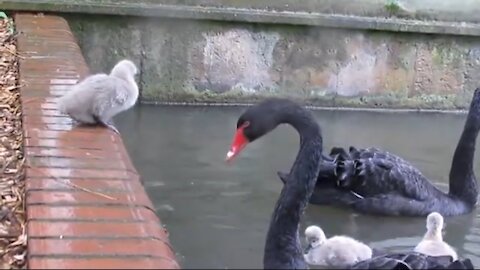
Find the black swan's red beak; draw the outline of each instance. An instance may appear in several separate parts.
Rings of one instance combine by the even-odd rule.
[[[229,151],[227,152],[226,159],[227,162],[231,161],[234,157],[238,155],[249,142],[247,138],[244,133],[244,128],[248,126],[249,125],[242,125],[242,126],[238,128],[235,134]]]

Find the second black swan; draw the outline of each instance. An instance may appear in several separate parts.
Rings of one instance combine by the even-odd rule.
[[[478,191],[477,181],[473,169],[473,165],[476,141],[480,128],[480,88],[477,88],[474,92],[464,127],[453,156],[449,177],[449,192],[445,193],[439,189],[415,167],[411,163],[400,157],[391,153],[375,148],[358,149],[350,147],[348,152],[342,148],[336,147],[332,148],[330,155],[322,155],[325,165],[320,174],[317,182],[317,186],[310,200],[311,203],[321,205],[330,205],[349,208],[361,213],[379,215],[404,216],[426,216],[432,212],[437,212],[444,216],[452,216],[464,214],[471,212],[477,203]],[[277,172],[284,183],[288,173]]]
[[[325,168],[321,157],[322,147],[322,138],[320,128],[309,111],[289,100],[272,98],[247,109],[240,117],[237,122],[237,129],[231,146],[226,158],[229,162],[241,152],[247,144],[270,132],[280,124],[286,123],[291,125],[298,131],[300,138],[300,147],[293,165],[285,180],[285,184],[282,189],[274,209],[267,234],[265,243],[263,264],[265,269],[305,269],[309,267],[305,261],[299,235],[299,228],[300,220],[306,208],[319,174]],[[360,262],[353,266],[352,269],[398,269],[448,269],[452,266],[467,269],[474,269],[469,259],[454,262],[450,259],[431,257],[413,252],[402,254],[388,254]]]

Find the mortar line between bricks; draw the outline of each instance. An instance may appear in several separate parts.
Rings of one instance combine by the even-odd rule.
[[[164,256],[140,255],[135,255],[118,253],[118,254],[93,255],[89,254],[69,255],[64,254],[52,255],[42,255],[44,254],[37,255],[33,254],[28,256],[32,258],[47,259],[71,259],[75,260],[94,259],[112,259],[121,260],[144,259],[146,258],[151,259],[158,259],[166,261],[174,265],[179,268],[178,262],[177,261]]]
[[[30,166],[32,167],[39,168],[43,168],[62,169],[70,169],[89,170],[93,170],[104,171],[102,170],[117,171],[128,172],[134,174],[136,173],[136,171],[129,169],[125,168],[125,169],[114,168],[116,167],[109,168],[89,167],[88,166],[82,167],[78,167],[58,166],[50,166],[46,165],[38,166]]]
[[[69,259],[102,258],[120,258],[118,257],[131,259],[138,258],[146,258],[161,259],[169,261],[174,262],[174,261],[164,256],[159,256],[147,254],[132,254],[116,253],[94,254],[83,253],[77,254],[29,254],[29,257],[42,258],[48,258]]]
[[[103,240],[152,240],[165,241],[165,239],[153,236],[94,236],[85,235],[81,236],[62,236],[62,238],[59,238],[59,236],[33,236],[29,237],[29,239],[48,240],[60,240],[58,241],[65,240],[96,240],[94,239]]]
[[[42,123],[42,132],[45,131],[50,132],[48,131],[57,132],[62,132],[69,133],[67,132],[83,133],[88,136],[89,135],[93,135],[98,132],[96,131],[84,131],[76,130],[72,128],[68,125],[60,124],[44,124],[47,125],[51,125],[51,127],[45,127]],[[35,126],[35,124],[30,123],[31,126]],[[65,128],[63,127],[64,125],[65,127]]]
[[[115,195],[119,195],[122,196],[130,194],[134,190],[122,189],[124,190],[116,189],[107,189],[109,188],[101,189],[96,189],[88,188],[88,190],[94,192],[93,194],[80,189],[74,188],[70,189],[59,189],[55,190],[51,189],[29,189],[25,192],[28,194],[38,194],[59,193],[80,194],[88,193],[98,197],[98,194],[94,194],[97,193],[101,193],[102,195],[106,195],[110,197],[115,197]]]
[[[39,142],[32,143],[30,142],[25,144],[26,147],[32,149],[38,148],[41,149],[50,149],[54,150],[65,149],[71,150],[75,149],[88,150],[95,150],[99,151],[102,150],[106,150],[103,148],[101,148],[97,146],[93,147],[94,146],[80,145],[75,145],[73,141],[72,140],[68,141],[67,140],[63,141],[59,141],[61,142],[59,143],[63,145],[50,146],[47,146],[39,145]],[[119,150],[115,149],[109,149],[109,152],[119,152]],[[42,140],[56,140],[54,139],[38,139],[39,141]]]
[[[58,140],[58,135],[56,136],[50,137],[46,137],[38,136],[38,134],[31,134],[34,133],[41,133],[46,132],[43,130],[39,130],[35,131],[29,131],[28,134],[25,134],[25,138],[30,139],[34,138],[43,140],[44,139],[50,139],[50,140],[54,139]],[[91,140],[89,139],[81,139],[83,138],[79,136],[75,136],[76,139],[78,139],[78,141],[87,142]],[[35,146],[34,146],[30,146],[28,147],[35,148]],[[49,117],[51,116],[49,115],[43,115]],[[54,132],[59,132],[57,131],[51,131]],[[69,139],[72,140],[74,139]],[[66,141],[68,141],[67,139]],[[33,135],[35,136],[32,136]]]
[[[108,171],[126,171],[126,169],[109,169],[101,168],[83,169],[77,168],[79,169],[72,168],[68,168],[71,169],[75,170],[92,171],[103,171],[107,170]],[[38,166],[35,164],[33,165],[29,164],[27,168],[29,170],[33,170],[33,171],[41,169],[47,167],[52,168],[52,166],[48,166],[42,165],[43,166]],[[33,156],[29,154],[25,155],[29,157],[34,157],[35,159],[44,158],[49,158],[52,156],[43,156],[45,155],[39,156]],[[110,157],[105,157],[101,158],[98,158],[106,161],[110,160]],[[73,158],[71,159],[85,160],[85,158],[81,157],[77,158]],[[58,170],[67,170],[69,169],[63,168],[58,168]],[[139,176],[138,173],[131,173],[137,176]],[[124,159],[120,159],[125,165]],[[32,161],[28,162],[32,163]],[[48,175],[49,174],[45,175],[48,176]]]
[[[41,169],[42,168],[64,169],[71,169],[90,170],[95,170],[102,171],[106,169],[106,170],[113,171],[125,171],[133,173],[135,173],[137,172],[130,169],[124,168],[126,169],[114,168],[107,168],[91,167],[87,166],[83,167],[78,167],[60,166],[56,165],[52,166],[48,165],[30,165],[30,167],[33,167]],[[48,158],[50,157],[46,157],[44,158]]]
[[[56,155],[49,155],[33,154],[28,154],[29,157],[40,158],[44,157],[47,158],[66,158],[75,159],[92,160],[105,160],[106,158],[104,157],[83,157],[79,158],[66,156]],[[109,160],[113,160],[109,158],[108,158]],[[119,160],[121,160],[120,158]],[[114,161],[116,161],[115,159]]]
[[[43,222],[60,223],[66,222],[77,223],[118,223],[122,224],[137,223],[149,223],[156,224],[156,222],[147,220],[146,219],[128,218],[123,218],[125,219],[119,218],[66,218],[30,218],[29,221]]]
[[[82,177],[68,176],[64,177],[60,176],[56,177],[36,176],[28,176],[29,180],[35,181],[38,179],[42,180],[45,179],[50,179],[54,180],[58,179],[63,180],[77,180],[81,181],[84,180],[88,181],[89,180],[98,180],[98,179],[110,181],[129,182],[135,181],[129,178],[117,178],[111,177],[113,178],[101,177],[90,177],[92,176],[86,177]]]
[[[59,236],[35,236],[29,237],[29,239],[36,240],[56,240],[60,241],[65,240],[109,240],[113,241],[128,240],[152,240],[159,241],[166,245],[173,253],[174,251],[173,247],[168,240],[169,239],[164,239],[159,237],[153,236],[94,236],[85,235],[81,236],[63,236],[60,239]]]
[[[59,150],[63,149],[71,151],[76,149],[103,152],[112,153],[109,155],[115,155],[120,154],[124,151],[114,146],[110,146],[109,148],[101,148],[98,144],[105,143],[112,143],[108,140],[99,140],[98,142],[94,142],[95,146],[84,145],[92,140],[83,140],[79,141],[71,140],[60,140],[53,138],[36,138],[32,143],[32,137],[27,137],[29,141],[25,143],[26,149],[32,151],[39,150],[48,151]],[[51,142],[51,141],[56,140],[54,141],[60,145],[38,145],[43,141],[47,140]],[[35,154],[37,156],[45,156],[47,155]]]
[[[43,150],[56,150],[54,151],[63,150],[69,150],[69,151],[78,149],[82,150],[99,151],[108,151],[104,148],[94,147],[72,145],[68,146],[69,142],[67,141],[65,142],[61,142],[62,145],[58,146],[43,146],[35,145],[32,143],[27,144],[24,146],[31,150],[38,149],[36,148]],[[121,151],[117,149],[108,149],[109,154],[113,152],[121,154]],[[51,158],[50,157],[52,156],[47,156],[43,155],[39,157]]]
[[[93,132],[87,133],[83,132],[76,130],[77,131],[69,130],[68,131],[64,130],[60,131],[56,130],[34,129],[36,130],[31,129],[26,131],[26,133],[24,137],[30,139],[34,138],[37,139],[55,139],[59,141],[63,141],[58,139],[58,135],[66,136],[66,133],[75,133],[75,135],[71,137],[78,139],[78,141],[87,142],[91,140],[92,139],[85,139],[81,137],[86,136],[92,136]],[[56,135],[55,136],[47,135],[41,133],[48,133],[51,132]],[[36,114],[36,116],[47,117],[53,116],[51,115],[40,115]],[[108,138],[106,134],[102,134],[102,139],[104,139]],[[28,147],[34,148],[37,146],[30,146]],[[113,141],[112,141],[112,143],[117,143]],[[41,134],[39,137],[39,133]]]
[[[87,191],[78,188],[74,186],[71,186],[65,185],[65,188],[36,188],[28,189],[29,194],[30,193],[39,193],[43,192],[45,193],[58,192],[79,193],[83,193]],[[103,188],[88,188],[88,190],[105,193],[105,195],[110,194],[116,194],[121,195],[130,193],[135,190],[124,188],[112,188],[107,187]]]
[[[56,150],[64,148],[64,146],[58,147],[60,146],[48,146],[32,145],[30,144],[34,144],[30,142],[26,144],[26,146],[30,151],[37,150]],[[77,146],[73,144],[77,141],[70,139],[72,140],[55,140],[55,138],[35,138],[38,140],[53,140],[66,144],[69,148],[78,149],[82,149],[82,151],[84,147],[89,147],[87,146]],[[120,150],[122,149],[117,149],[116,150],[114,146],[111,147],[115,149],[96,148],[92,149],[89,150],[98,151],[111,152],[115,152],[115,154],[124,152]],[[112,141],[106,139],[101,141],[96,143],[104,142],[102,143],[112,143]],[[49,156],[39,154],[33,154],[34,156],[38,156],[43,157],[41,156],[51,157]],[[87,140],[82,140],[82,144],[91,141],[86,139]],[[32,137],[27,139],[32,140]]]
[[[79,143],[84,144],[91,141],[92,140],[87,139],[81,140],[75,140],[71,139],[67,140],[59,140],[55,138],[36,138],[37,141],[33,141],[37,143],[41,141],[50,140],[50,141],[54,140],[63,143],[68,144],[64,146],[52,145],[53,146],[44,145],[40,145],[32,143],[32,140],[33,139],[29,138],[29,142],[27,143],[26,144],[28,148],[36,149],[37,148],[50,148],[54,149],[66,147],[74,148],[78,148],[82,149],[86,147],[91,147],[93,146],[83,145],[75,145],[75,143]],[[93,142],[96,144],[106,143],[110,143],[112,141],[107,139],[103,139]],[[98,148],[98,146],[94,147],[96,148],[92,148],[92,150],[105,150],[105,148]],[[108,149],[114,151],[118,151],[115,146],[111,146],[114,148],[112,149]],[[57,117],[60,118],[64,118],[62,117]]]
[[[157,216],[156,211],[155,211],[148,207],[144,206],[139,206],[131,205],[127,206],[123,205],[110,205],[106,206],[98,205],[97,206],[93,205],[83,206],[85,205],[64,205],[66,204],[58,205],[53,205],[39,204],[37,205],[33,204],[29,204],[29,206],[37,206],[35,207],[43,206],[47,206],[50,208],[54,208],[75,207],[82,207],[95,208],[104,209],[106,208],[119,210],[130,209],[144,209],[148,211],[153,213],[156,217]]]
[[[95,176],[90,176],[86,177],[82,176],[38,176],[28,176],[27,174],[28,178],[37,179],[47,179],[45,178],[54,179],[66,179],[70,180],[75,179],[99,179],[113,181],[135,181],[130,178],[123,178],[125,177],[120,178],[116,177]]]
[[[85,191],[77,189],[73,187],[69,187],[71,188],[27,188],[27,192],[65,192],[76,193],[85,192]],[[108,193],[106,194],[113,193],[127,193],[127,194],[135,190],[124,189],[106,188],[93,188],[95,189],[90,188],[90,190],[97,192]]]
[[[27,202],[25,203],[29,206],[51,206],[66,207],[85,206],[104,207],[124,207],[133,208],[131,207],[140,208],[145,208],[156,213],[156,211],[150,207],[145,205],[135,204],[123,203],[125,204],[119,203],[102,203],[94,202],[96,203],[81,202],[69,203],[65,202],[53,203],[29,203],[27,197]]]

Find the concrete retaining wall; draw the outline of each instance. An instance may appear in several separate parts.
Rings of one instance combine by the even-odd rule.
[[[172,1],[140,1],[143,6],[130,0],[115,6],[112,1],[96,1],[104,4],[96,6],[69,5],[63,11],[88,13],[65,15],[78,39],[84,55],[93,72],[107,71],[122,57],[132,58],[141,68],[140,77],[143,101],[188,102],[249,102],[270,95],[296,98],[312,105],[359,107],[452,109],[465,108],[472,91],[479,85],[480,29],[475,15],[478,8],[472,0],[459,5],[451,1],[442,1],[442,5],[436,5],[431,1],[391,1],[365,0],[356,2],[346,1],[302,1],[298,2],[282,1],[268,4],[273,1]],[[57,11],[58,7],[44,4],[43,9]],[[106,12],[105,5],[113,8],[111,12]],[[133,15],[120,17],[114,14]]]
[[[206,21],[132,18],[97,16],[70,16],[69,20],[78,38],[87,61],[95,71],[107,70],[121,57],[134,58],[142,67],[142,99],[148,101],[194,101],[247,102],[263,96],[276,95],[295,97],[315,105],[326,106],[346,106],[428,108],[462,108],[479,82],[480,40],[475,37],[400,33],[318,27],[314,26],[260,25]]]

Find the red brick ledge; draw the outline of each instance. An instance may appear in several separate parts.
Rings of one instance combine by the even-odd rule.
[[[18,36],[21,94],[23,114],[23,127],[25,134],[25,155],[27,164],[26,183],[26,197],[28,248],[28,268],[33,269],[141,269],[180,268],[168,239],[168,234],[158,218],[124,146],[120,136],[105,128],[73,127],[71,119],[59,113],[55,102],[58,97],[64,94],[68,87],[87,75],[89,70],[67,22],[62,17],[19,13],[14,16]]]

